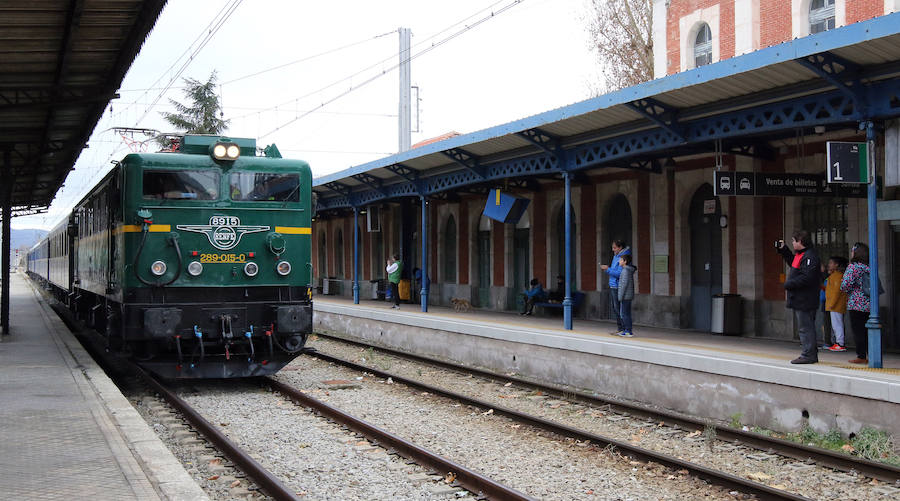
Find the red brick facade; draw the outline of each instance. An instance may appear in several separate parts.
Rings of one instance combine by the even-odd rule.
[[[848,24],[867,20],[884,14],[884,0],[848,0],[846,6],[846,21]]]
[[[589,231],[582,231],[580,254],[583,258],[581,261],[580,274],[581,289],[586,290],[597,290],[597,285],[596,277],[597,271],[597,259],[589,258],[597,255],[597,236]],[[596,186],[592,183],[585,186],[581,191],[581,206],[578,214],[581,219],[581,227],[584,229],[597,228],[596,213]]]
[[[791,2],[783,0],[760,0],[760,19],[766,21],[760,23],[760,48],[763,48],[778,44],[791,39],[792,35],[792,25]]]
[[[691,33],[681,33],[682,21],[686,16],[694,15],[698,10],[718,7],[718,29],[706,20],[712,30],[714,62],[734,57],[736,53],[735,8],[735,0],[671,0],[666,8],[665,16],[666,20],[665,39],[666,56],[664,69],[667,74],[673,74],[693,67],[692,61],[683,69],[681,65],[681,51],[683,47],[693,47],[692,41],[682,40],[681,36],[691,36]],[[744,35],[755,39],[758,32],[758,42],[754,42],[753,51],[779,44],[809,33],[809,27],[794,24],[808,22],[807,12],[794,17],[794,3],[790,0],[759,0],[750,4],[758,4],[758,12],[754,13],[752,32]],[[866,20],[885,14],[885,4],[883,0],[837,0],[835,7],[835,21],[837,27]],[[809,1],[799,3],[799,9],[809,9]],[[686,31],[691,31],[691,26],[685,26]],[[747,26],[743,18],[739,23]],[[657,67],[657,73],[661,72],[663,68]],[[662,3],[654,3],[658,8]],[[660,46],[661,39],[655,45]]]

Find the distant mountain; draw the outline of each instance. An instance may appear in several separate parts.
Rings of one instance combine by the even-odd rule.
[[[17,249],[22,248],[29,249],[49,232],[47,230],[24,228],[26,229],[11,229],[11,249]]]

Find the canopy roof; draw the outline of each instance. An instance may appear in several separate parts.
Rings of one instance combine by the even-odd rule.
[[[111,100],[165,4],[165,0],[31,0],[0,3],[0,172],[4,176],[0,185],[11,186],[13,214],[18,215],[42,211],[50,204],[96,125],[107,103]]]
[[[500,178],[522,186],[535,185],[535,178],[612,167],[658,172],[666,157],[714,151],[713,144],[719,140],[723,151],[767,157],[773,155],[766,141],[795,135],[798,129],[820,125],[830,129],[855,127],[860,121],[900,116],[900,42],[900,13],[894,13],[810,36],[665,77],[512,122],[430,144],[315,179],[318,211],[349,208],[410,196],[444,197],[460,189],[489,186]]]

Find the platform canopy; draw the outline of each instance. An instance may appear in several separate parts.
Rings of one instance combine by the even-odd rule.
[[[165,4],[165,0],[30,0],[0,2],[0,174],[2,178],[0,193],[11,184],[12,215],[20,215],[42,211],[48,207],[90,136],[108,102],[112,99]]]
[[[455,137],[314,179],[318,213],[323,214],[408,197],[451,197],[461,191],[481,191],[500,184],[535,188],[540,177],[559,179],[562,173],[580,174],[605,168],[624,168],[658,173],[669,157],[718,152],[773,158],[771,140],[793,137],[805,128],[810,134],[815,126],[826,130],[856,128],[862,122],[900,117],[900,13],[894,13],[788,42],[662,78],[484,130]]]

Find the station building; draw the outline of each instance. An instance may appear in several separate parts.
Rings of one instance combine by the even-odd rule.
[[[795,340],[794,316],[785,306],[784,282],[787,269],[772,242],[790,237],[795,228],[810,231],[823,261],[834,254],[847,257],[854,242],[868,242],[866,188],[825,184],[827,141],[866,142],[868,132],[875,142],[883,220],[878,222],[880,275],[887,292],[881,296],[884,347],[898,348],[896,275],[900,268],[900,230],[895,231],[895,185],[899,185],[900,47],[900,1],[794,0],[788,3],[764,0],[704,1],[654,1],[655,80],[483,131],[448,138],[314,180],[318,214],[313,224],[313,268],[323,292],[352,296],[355,271],[362,301],[376,296],[388,256],[400,253],[409,279],[415,267],[428,270],[427,303],[448,306],[452,298],[465,298],[478,308],[514,312],[530,279],[537,278],[547,290],[556,288],[557,276],[566,276],[566,197],[570,211],[569,281],[577,320],[610,319],[608,279],[600,266],[611,262],[611,241],[621,239],[630,246],[638,269],[634,316],[635,324],[709,331],[714,294],[740,295],[740,335]],[[515,224],[490,219],[482,213],[496,191],[528,200],[527,210]],[[717,196],[715,181],[731,171],[730,196]],[[742,195],[739,174],[751,176],[753,195]]]

